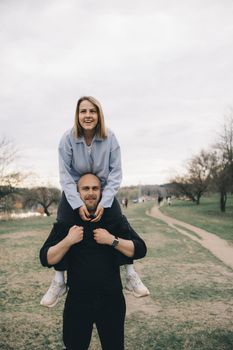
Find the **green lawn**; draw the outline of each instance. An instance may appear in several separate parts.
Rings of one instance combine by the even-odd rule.
[[[135,267],[143,280],[150,290],[152,296],[140,299],[133,298],[126,295],[128,312],[125,329],[126,339],[125,350],[233,350],[233,271],[215,257],[211,253],[189,238],[178,233],[166,224],[144,214],[151,204],[132,204],[125,212],[130,222],[138,233],[145,239],[148,249],[148,255],[143,259],[135,262]],[[54,271],[40,266],[38,255],[39,250],[49,232],[51,218],[42,218],[41,221],[31,219],[27,222],[17,220],[18,231],[14,222],[11,234],[8,222],[8,234],[0,235],[1,249],[1,287],[0,291],[1,303],[0,309],[1,313],[0,329],[1,335],[0,346],[1,350],[62,350],[62,314],[64,299],[53,309],[47,309],[40,306],[39,301],[49,285]],[[95,331],[90,350],[100,350],[98,338]],[[6,222],[1,222],[0,227],[6,227]],[[122,276],[124,284],[124,270]]]
[[[0,220],[0,234],[10,233],[23,232],[34,230],[49,230],[51,226],[52,223],[56,220],[55,216],[46,217],[42,216],[40,217],[34,217],[18,219]]]
[[[215,195],[216,196],[205,197],[201,198],[201,202],[199,206],[189,201],[179,200],[173,200],[171,206],[165,205],[161,206],[161,211],[166,214],[175,218],[191,224],[204,229],[210,232],[214,233],[218,235],[222,238],[227,240],[233,243],[233,195],[229,196],[227,201],[227,205],[226,212],[222,213],[219,208],[219,196]]]

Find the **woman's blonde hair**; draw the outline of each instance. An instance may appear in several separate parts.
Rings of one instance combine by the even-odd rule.
[[[79,122],[79,109],[81,102],[87,100],[93,104],[96,107],[98,116],[98,122],[96,127],[95,134],[100,138],[105,139],[107,136],[107,130],[105,126],[104,116],[101,105],[96,99],[90,96],[83,96],[78,100],[75,115],[74,125],[73,129],[75,137],[79,138],[79,137],[83,136],[83,130]]]

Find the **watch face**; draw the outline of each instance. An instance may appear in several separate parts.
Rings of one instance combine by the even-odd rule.
[[[114,239],[113,243],[112,244],[113,247],[115,248],[119,243],[118,239]]]

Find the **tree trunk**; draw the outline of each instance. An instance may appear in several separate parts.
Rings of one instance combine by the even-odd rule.
[[[227,195],[225,191],[221,191],[220,194],[220,208],[222,212],[225,212],[226,208],[226,205]]]
[[[191,194],[186,195],[191,199],[193,203],[196,203],[197,200],[196,200],[195,196],[194,196]]]
[[[47,216],[50,216],[51,215],[49,211],[48,212],[48,207],[45,207],[44,205],[44,211]]]
[[[200,203],[201,194],[198,194],[197,197],[196,201],[196,205],[199,205]]]

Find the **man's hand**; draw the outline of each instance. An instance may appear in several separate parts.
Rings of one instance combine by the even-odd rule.
[[[95,218],[90,221],[95,222],[96,222],[100,220],[104,212],[104,208],[102,206],[98,205],[95,213]]]
[[[83,240],[83,227],[74,225],[70,228],[67,237],[66,235],[66,239],[69,245],[72,246],[74,244],[78,243]]]
[[[66,237],[61,241],[55,245],[50,247],[48,250],[47,255],[47,260],[49,265],[54,265],[61,261],[61,260],[64,256],[69,250],[71,246],[82,241],[83,237],[83,227],[77,226],[75,225],[70,228],[68,233]]]
[[[82,220],[85,221],[90,221],[89,212],[87,209],[88,208],[84,205],[80,207],[79,210],[79,214]]]
[[[99,244],[104,244],[111,245],[114,239],[114,236],[107,231],[106,229],[98,228],[93,231],[94,235],[94,237],[95,241]]]

